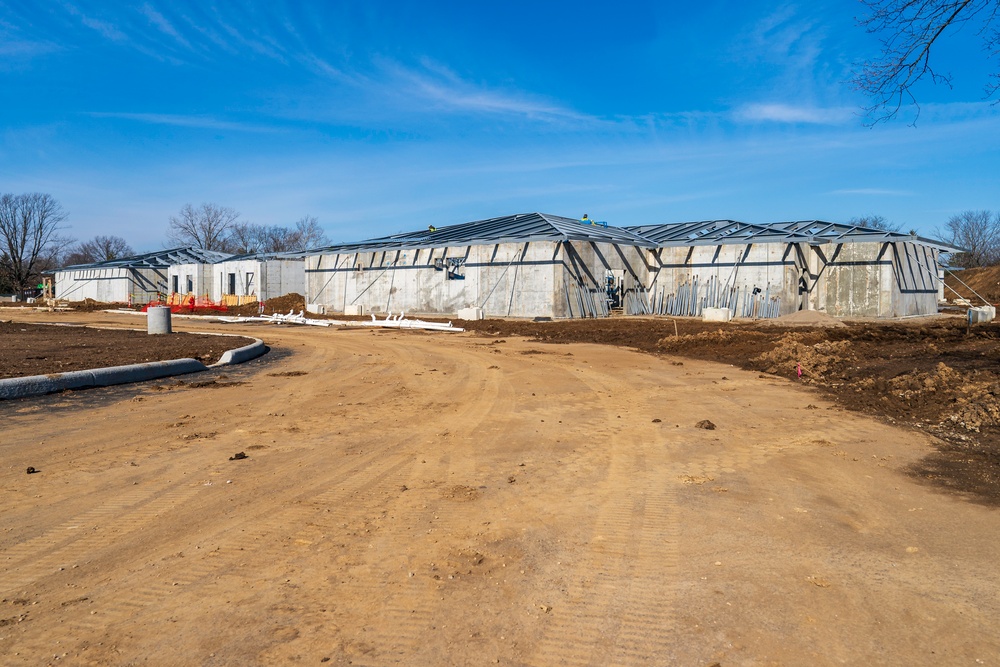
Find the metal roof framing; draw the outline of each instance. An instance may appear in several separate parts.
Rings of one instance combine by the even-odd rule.
[[[913,242],[947,252],[961,252],[963,248],[940,241],[901,232],[879,230],[845,224],[814,220],[771,223],[748,223],[730,220],[714,220],[710,221],[671,223],[625,227],[630,231],[656,242],[659,247],[760,243],[807,243],[811,245],[852,242]]]
[[[147,253],[129,257],[86,264],[73,265],[56,269],[60,271],[73,270],[113,268],[162,268],[179,264],[192,264],[196,263],[211,264],[229,259],[229,254],[189,247],[182,247]]]
[[[586,224],[574,219],[539,213],[528,213],[500,217],[425,230],[324,247],[316,250],[328,252],[359,252],[449,246],[476,245],[496,243],[519,243],[537,241],[550,241],[554,242],[579,241],[623,244],[651,248],[657,247],[655,243],[624,228],[608,227]]]

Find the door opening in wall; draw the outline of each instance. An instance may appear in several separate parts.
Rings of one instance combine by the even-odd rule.
[[[622,309],[622,296],[625,270],[615,270],[607,269],[605,277],[605,294],[609,309],[613,310]]]

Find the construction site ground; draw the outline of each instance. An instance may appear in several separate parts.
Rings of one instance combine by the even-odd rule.
[[[174,328],[262,337],[272,350],[257,361],[199,375],[202,382],[166,380],[0,403],[0,652],[6,664],[137,665],[406,664],[609,665],[996,664],[1000,650],[994,622],[1000,609],[1000,571],[994,566],[998,531],[996,325],[974,327],[970,336],[956,318],[835,328],[795,328],[623,318],[596,322],[477,322],[468,334],[223,324],[174,319]],[[4,309],[1,319],[135,327],[136,316]]]
[[[0,379],[32,375],[48,374],[183,358],[196,359],[207,365],[217,362],[225,351],[250,344],[252,340],[244,337],[210,336],[183,333],[167,336],[150,336],[143,328],[146,322],[138,318],[118,326],[131,325],[140,329],[98,329],[76,326],[59,326],[58,317],[49,317],[57,326],[5,321],[4,310],[0,310]]]

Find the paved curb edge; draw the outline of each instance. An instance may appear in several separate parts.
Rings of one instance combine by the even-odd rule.
[[[194,359],[187,358],[52,374],[0,379],[0,400],[38,396],[68,390],[124,384],[204,371],[209,369],[244,362],[263,355],[267,348],[259,338],[253,344],[225,352],[217,363],[208,366]]]

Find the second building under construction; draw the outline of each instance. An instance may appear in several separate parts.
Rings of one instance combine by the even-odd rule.
[[[908,234],[819,221],[754,224],[725,220],[614,228],[539,212],[501,217],[333,246],[314,251],[306,259],[306,298],[309,309],[330,312],[399,312],[452,315],[465,308],[481,309],[484,316],[569,318],[605,316],[618,307],[626,314],[700,315],[705,307],[727,308],[736,317],[774,317],[802,310],[822,310],[836,316],[888,318],[936,313],[942,281],[938,265],[939,253],[959,250],[946,244]]]

